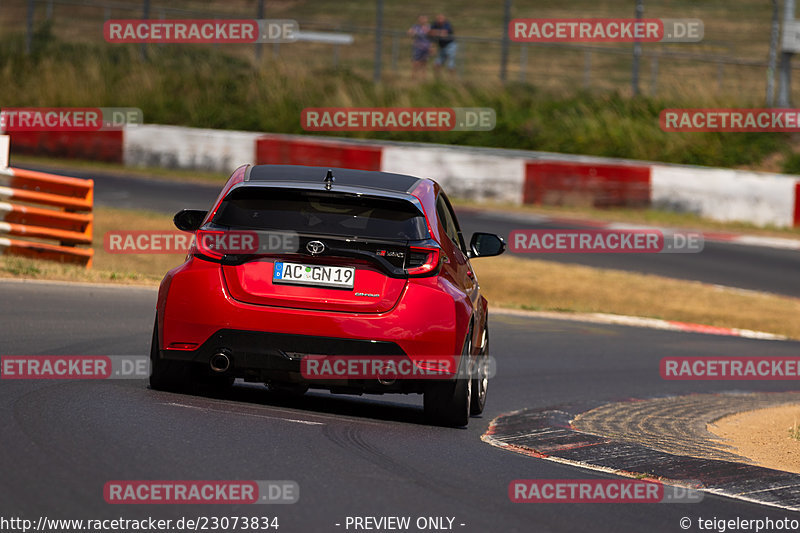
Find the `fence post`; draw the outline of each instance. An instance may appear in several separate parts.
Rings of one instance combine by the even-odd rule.
[[[150,12],[150,0],[143,0],[143,7],[142,20],[148,20]],[[140,46],[140,50],[142,59],[147,59],[147,44],[143,42]]]
[[[263,43],[257,42],[255,45],[255,53],[256,63],[260,64],[263,51]],[[257,13],[257,19],[262,20],[264,17],[264,0],[258,0]]]
[[[374,83],[380,83],[382,67],[382,56],[381,52],[382,46],[382,35],[383,13],[383,0],[376,0],[376,19],[375,42],[375,54],[373,78]]]
[[[456,70],[460,79],[464,77],[466,58],[469,57],[466,51],[467,45],[467,41],[459,40],[459,49],[458,59],[456,62]]]
[[[391,67],[393,71],[397,71],[398,67],[398,37],[396,33],[392,31],[391,52]]]
[[[639,69],[640,59],[642,52],[642,45],[640,41],[636,40],[633,47],[632,78],[632,91],[634,96],[638,96],[640,94],[639,83]],[[642,19],[644,9],[643,0],[637,0],[636,7],[635,17],[637,21]]]
[[[520,47],[520,64],[519,81],[524,82],[526,78],[526,73],[528,57],[528,43],[522,43]]]
[[[787,51],[782,51],[780,58],[779,92],[778,97],[778,107],[787,108],[791,106],[790,99],[791,101],[791,63],[792,53]],[[787,32],[787,25],[794,21],[795,15],[795,4],[794,0],[785,0],[784,9],[784,17],[783,22],[784,32]]]
[[[25,51],[28,56],[31,52],[32,47],[33,29],[33,24],[35,4],[35,0],[28,0],[26,31]]]
[[[503,35],[501,47],[501,65],[500,78],[505,83],[507,76],[508,50],[509,46],[509,38],[508,27],[510,23],[511,4],[512,0],[505,0],[504,7],[504,14]]]
[[[651,86],[650,91],[651,95],[655,95],[657,91],[658,78],[659,62],[660,51],[655,53],[652,57],[651,68]]]
[[[772,107],[774,103],[775,90],[774,83],[775,71],[780,27],[779,20],[779,9],[778,0],[772,0],[773,11],[771,25],[770,50],[769,48],[767,75],[766,104],[768,107]]]
[[[585,89],[590,89],[591,79],[592,53],[591,50],[585,50],[584,55],[583,85]]]

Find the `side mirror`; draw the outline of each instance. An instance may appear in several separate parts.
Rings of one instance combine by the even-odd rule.
[[[470,257],[488,257],[500,255],[505,251],[506,247],[505,241],[497,235],[488,233],[476,232],[472,236],[470,243]]]
[[[207,215],[207,211],[187,209],[184,209],[176,214],[173,219],[174,225],[180,230],[190,232],[197,231],[201,226],[203,221]]]

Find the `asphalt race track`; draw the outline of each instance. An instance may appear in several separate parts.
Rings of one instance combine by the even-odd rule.
[[[522,257],[655,274],[673,278],[693,280],[746,289],[770,292],[796,297],[800,297],[800,252],[795,251],[717,242],[706,242],[704,252],[697,254],[517,254]],[[96,172],[82,172],[79,177],[94,178],[96,205],[173,213],[184,208],[209,209],[223,185],[211,185],[119,176]],[[467,238],[475,231],[494,232],[506,238],[513,229],[546,229],[550,228],[579,229],[578,225],[569,227],[557,226],[534,216],[529,217],[461,208],[457,209],[463,232]],[[22,167],[68,175],[74,175],[69,170],[40,167],[26,167]]]
[[[624,398],[729,390],[737,387],[723,382],[665,382],[658,375],[660,357],[696,355],[797,355],[800,343],[762,341],[495,315],[492,319],[493,353],[498,360],[498,374],[491,382],[487,410],[482,418],[473,418],[468,429],[445,429],[423,425],[420,397],[353,397],[314,393],[292,404],[277,399],[260,386],[239,384],[223,399],[149,391],[145,381],[3,381],[0,390],[0,425],[2,429],[0,512],[33,517],[46,513],[49,518],[177,518],[183,515],[277,515],[283,531],[341,531],[346,515],[454,516],[457,531],[678,531],[681,517],[799,518],[793,513],[710,495],[697,504],[513,504],[506,490],[511,480],[531,478],[597,478],[609,476],[503,451],[481,442],[480,437],[494,416],[523,407],[543,407],[588,399],[613,401]],[[126,355],[147,353],[155,300],[153,289],[7,281],[1,283],[0,318],[4,326],[2,353],[21,355]],[[229,479],[296,480],[300,487],[300,501],[292,505],[242,506],[113,506],[103,501],[103,486],[106,481],[139,479]],[[747,390],[787,390],[780,382],[746,383]]]
[[[343,531],[347,516],[442,516],[454,518],[454,530],[468,532],[683,531],[678,522],[685,516],[695,521],[689,531],[698,531],[697,518],[739,519],[800,519],[800,514],[713,495],[696,504],[516,504],[509,501],[508,484],[515,479],[600,479],[614,476],[503,451],[480,441],[492,418],[519,409],[707,392],[792,390],[790,382],[663,381],[659,374],[659,359],[670,356],[798,356],[800,342],[775,342],[494,314],[491,319],[492,354],[497,360],[497,374],[490,383],[486,412],[463,430],[433,427],[423,424],[421,396],[352,397],[313,392],[294,402],[273,396],[262,386],[239,383],[224,397],[195,396],[151,391],[144,380],[58,381],[0,381],[0,516],[67,518],[171,518],[207,516],[278,516],[282,532]],[[0,281],[0,355],[147,355],[157,294],[155,289],[38,282]],[[300,501],[291,505],[108,505],[103,498],[103,485],[110,480],[159,480],[295,480],[300,486]],[[716,244],[699,256],[657,256],[651,265],[677,277],[679,269],[689,278],[797,295],[798,253]],[[96,176],[96,204],[171,212],[183,207],[207,208],[219,188],[148,180]],[[465,212],[464,229],[505,232],[517,223]],[[615,267],[646,270],[647,263]]]

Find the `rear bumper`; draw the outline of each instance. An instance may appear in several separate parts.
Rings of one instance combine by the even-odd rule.
[[[291,373],[294,382],[301,371],[299,361],[286,357],[288,352],[334,355],[405,355],[411,359],[442,355],[460,354],[469,325],[470,310],[459,304],[451,291],[439,285],[436,277],[420,279],[408,284],[399,304],[387,312],[378,314],[314,311],[247,304],[233,299],[227,290],[219,265],[200,260],[192,260],[169,272],[162,283],[158,305],[160,352],[163,358],[207,364],[212,355],[222,348],[232,353],[234,373],[241,378],[247,374],[263,376],[273,373]],[[279,374],[271,379],[281,379]]]
[[[225,329],[217,331],[205,343],[195,350],[160,350],[161,358],[194,363],[209,368],[211,359],[216,354],[222,352],[229,356],[232,365],[225,374],[255,382],[305,383],[313,387],[341,389],[351,392],[420,392],[424,386],[422,382],[382,383],[375,379],[305,379],[302,374],[301,357],[306,354],[317,354],[371,357],[407,357],[398,345],[390,342],[343,339],[302,335],[295,335]],[[450,376],[442,373],[442,380]]]

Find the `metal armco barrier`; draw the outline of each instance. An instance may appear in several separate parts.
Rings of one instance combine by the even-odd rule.
[[[93,225],[93,200],[94,184],[93,180],[73,178],[14,168],[0,168],[0,255],[14,255],[83,265],[87,268],[91,267],[94,251],[91,247],[82,248],[77,245],[91,245]],[[7,238],[6,235],[25,239]],[[41,241],[57,241],[55,244]],[[45,207],[34,206],[29,204],[38,204]]]

